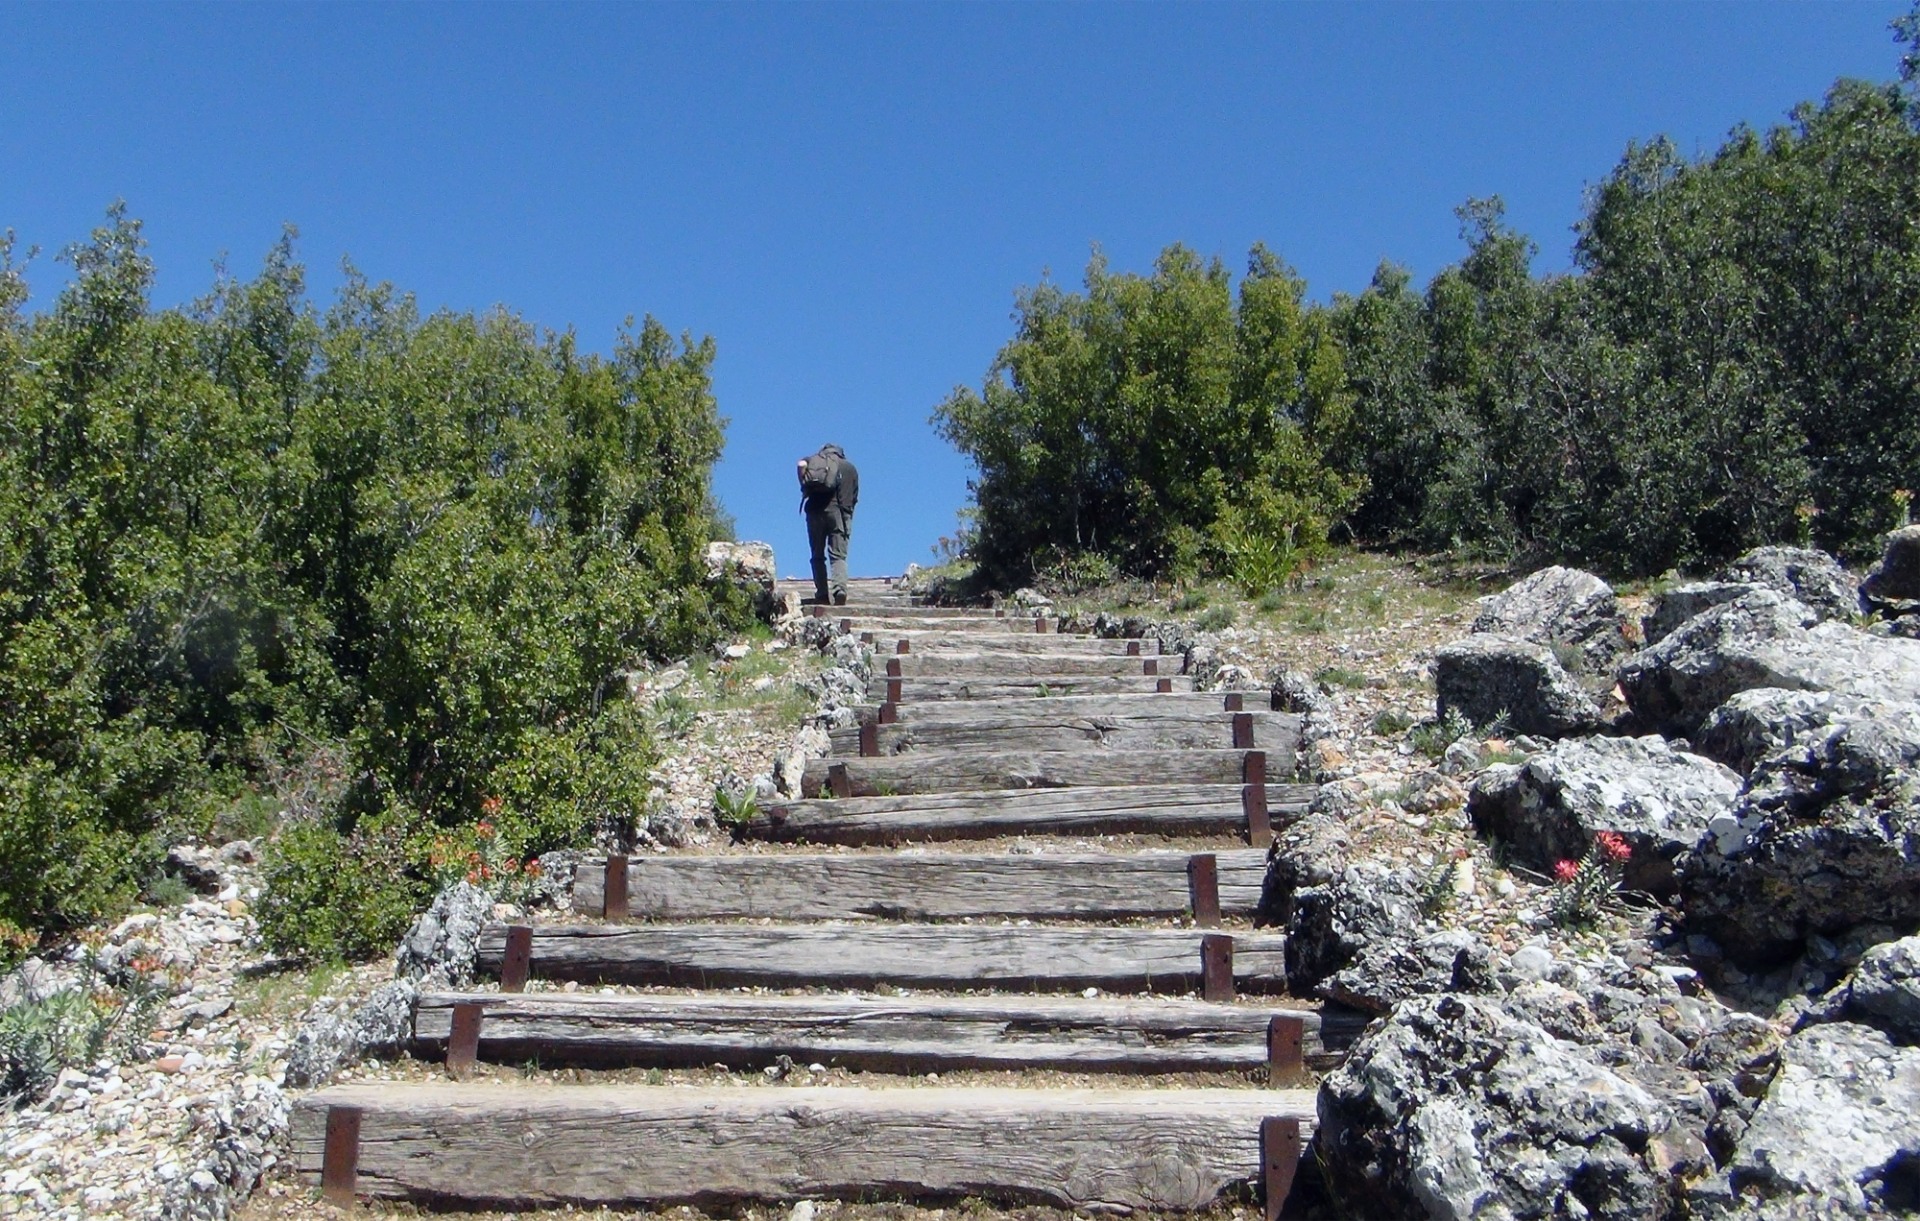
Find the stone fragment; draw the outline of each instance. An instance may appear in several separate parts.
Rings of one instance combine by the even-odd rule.
[[[1920,705],[1902,705],[1884,714],[1836,723],[1760,763],[1741,797],[1728,813],[1715,819],[1681,868],[1681,902],[1689,931],[1711,937],[1737,965],[1749,971],[1780,966],[1807,948],[1809,937],[1836,938],[1862,926],[1888,926],[1897,936],[1920,927]]]
[[[1757,548],[1739,557],[1716,574],[1717,581],[1745,583],[1770,588],[1811,608],[1822,619],[1848,619],[1861,610],[1858,583],[1833,556],[1821,550],[1776,545]]]
[[[1558,861],[1583,857],[1596,834],[1606,830],[1623,835],[1632,851],[1623,879],[1626,888],[1664,895],[1674,891],[1674,863],[1695,845],[1711,820],[1729,810],[1740,789],[1740,776],[1718,763],[1672,748],[1660,737],[1635,738],[1596,737],[1563,741],[1521,764],[1490,766],[1474,783],[1467,805],[1477,832],[1505,842],[1519,860],[1546,874]]]
[[[1434,658],[1434,672],[1440,718],[1456,711],[1478,728],[1501,722],[1513,732],[1560,738],[1593,731],[1602,723],[1602,713],[1591,697],[1569,676],[1546,646],[1478,633],[1439,649]]]
[[[1537,571],[1486,602],[1472,626],[1472,631],[1550,646],[1560,645],[1581,659],[1581,666],[1595,673],[1603,672],[1627,649],[1614,590],[1598,577],[1577,569],[1555,566]]]
[[[1886,537],[1882,556],[1861,584],[1861,593],[1868,603],[1880,609],[1903,611],[1920,608],[1920,524],[1912,524],[1891,532]]]
[[[1692,737],[1711,712],[1739,692],[1763,687],[1828,692],[1893,701],[1920,700],[1920,643],[1874,636],[1839,622],[1818,623],[1813,611],[1768,589],[1757,589],[1690,619],[1666,639],[1628,658],[1620,669],[1620,683],[1635,715],[1647,726],[1672,735]]]
[[[1863,1217],[1912,1212],[1920,1180],[1920,1049],[1896,1047],[1883,1032],[1863,1025],[1834,1023],[1811,1026],[1791,1036],[1780,1050],[1778,1071],[1763,1085],[1764,1095],[1718,1174],[1687,1191],[1687,1216],[1705,1221],[1731,1221],[1735,1218]]]
[[[1658,1096],[1601,1062],[1591,1050],[1559,1038],[1535,1022],[1506,1012],[1497,999],[1449,994],[1410,1000],[1367,1031],[1320,1088],[1316,1156],[1339,1215],[1360,1217],[1509,1218],[1513,1221],[1578,1216],[1621,1221],[1666,1215],[1670,1192],[1667,1180],[1644,1151],[1675,1126],[1675,1115]]]

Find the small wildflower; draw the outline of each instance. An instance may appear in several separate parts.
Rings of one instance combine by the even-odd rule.
[[[1608,830],[1599,832],[1595,837],[1595,841],[1603,855],[1611,861],[1625,863],[1632,855],[1631,847],[1620,833]]]
[[[1569,883],[1576,877],[1579,868],[1578,863],[1570,859],[1561,859],[1554,864],[1553,871],[1556,880],[1562,883]]]

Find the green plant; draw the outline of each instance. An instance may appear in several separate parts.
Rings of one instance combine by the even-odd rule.
[[[288,826],[268,845],[263,862],[263,894],[255,911],[264,943],[275,952],[319,960],[340,957],[360,959],[388,953],[411,920],[419,903],[429,896],[423,861],[414,860],[404,819],[392,811],[360,819],[351,832],[344,834],[327,825],[301,824]]]
[[[1340,667],[1326,667],[1316,672],[1314,676],[1316,682],[1326,686],[1337,686],[1352,689],[1365,688],[1368,684],[1368,677],[1360,672]]]
[[[1372,733],[1382,737],[1394,737],[1404,732],[1415,724],[1415,718],[1403,710],[1390,708],[1377,713],[1372,722]]]
[[[1237,618],[1235,610],[1230,606],[1224,605],[1207,610],[1196,619],[1195,625],[1198,630],[1208,632],[1219,631],[1233,626]]]
[[[693,701],[676,689],[662,694],[652,706],[652,719],[655,731],[663,737],[674,739],[684,738],[698,722],[698,711]]]
[[[180,877],[170,874],[160,874],[150,881],[144,889],[142,896],[147,902],[157,907],[175,907],[185,904],[194,897],[194,891]]]
[[[249,787],[242,791],[215,816],[213,827],[216,840],[229,841],[237,839],[265,840],[278,828],[283,808],[273,797]]]
[[[1591,925],[1617,893],[1624,865],[1632,855],[1630,846],[1622,835],[1612,830],[1598,832],[1580,861],[1565,859],[1555,862],[1554,875],[1558,885],[1551,902],[1550,913],[1555,922],[1564,926]]]
[[[122,1060],[138,1053],[165,997],[157,964],[138,959],[121,973],[117,988],[101,978],[90,954],[81,958],[81,976],[74,987],[39,999],[26,999],[0,1013],[0,1100],[38,1101],[50,1090],[64,1067],[92,1064],[102,1059]]]
[[[1285,596],[1279,589],[1271,589],[1259,595],[1254,604],[1258,611],[1269,614],[1277,612],[1283,608],[1286,602]]]
[[[1452,908],[1457,899],[1459,883],[1463,870],[1470,869],[1469,854],[1463,849],[1444,856],[1422,875],[1420,886],[1420,904],[1423,914],[1433,918]]]
[[[1111,558],[1097,551],[1056,548],[1052,560],[1036,569],[1034,576],[1036,586],[1050,596],[1056,597],[1077,595],[1115,582],[1123,575]]]
[[[1178,614],[1204,610],[1209,604],[1210,598],[1205,590],[1195,588],[1186,591],[1170,605],[1170,612]]]
[[[1329,613],[1325,607],[1317,606],[1303,606],[1296,609],[1293,619],[1294,626],[1303,632],[1310,634],[1325,634],[1330,628]]]
[[[1476,732],[1473,724],[1455,707],[1449,707],[1444,716],[1418,724],[1408,732],[1408,741],[1417,753],[1434,760],[1441,759],[1450,745]]]
[[[1570,675],[1583,675],[1589,673],[1589,666],[1585,652],[1577,645],[1555,640],[1549,643],[1549,649],[1559,665]]]
[[[1306,569],[1307,556],[1295,543],[1295,527],[1290,523],[1273,535],[1257,533],[1240,536],[1227,546],[1230,573],[1247,597],[1264,597],[1277,592]]]
[[[716,819],[722,825],[740,829],[753,821],[759,814],[758,797],[750,787],[732,791],[723,786],[716,786],[713,792],[712,808]]]

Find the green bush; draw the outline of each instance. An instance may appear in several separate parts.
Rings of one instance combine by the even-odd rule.
[[[1219,606],[1207,610],[1196,619],[1195,625],[1198,630],[1206,632],[1216,632],[1233,626],[1237,618],[1235,610],[1229,606]]]
[[[1359,484],[1326,463],[1327,449],[1345,429],[1351,406],[1333,334],[1322,311],[1304,304],[1305,283],[1265,247],[1255,247],[1237,293],[1225,268],[1175,244],[1161,253],[1151,276],[1112,273],[1097,251],[1087,268],[1084,293],[1068,293],[1046,280],[1018,297],[1016,336],[1002,348],[979,391],[959,387],[934,412],[934,424],[976,467],[970,550],[986,578],[1012,588],[1063,556],[1099,556],[1129,575],[1188,580],[1207,567],[1230,571],[1229,545],[1244,539],[1288,540],[1309,555],[1352,501]]]
[[[103,1059],[122,1061],[140,1053],[165,996],[150,974],[135,967],[126,971],[119,987],[110,986],[96,974],[91,958],[83,959],[81,977],[76,986],[40,999],[28,999],[0,1012],[0,1103],[38,1101],[51,1090],[63,1068],[92,1065]]]
[[[263,859],[263,892],[255,912],[263,942],[274,952],[319,960],[371,957],[391,952],[421,902],[427,898],[427,861],[414,849],[404,817],[394,812],[362,818],[352,831],[344,834],[328,825],[291,824],[269,845]]]
[[[153,310],[141,227],[117,207],[90,240],[68,252],[74,275],[43,314],[25,315],[26,281],[0,239],[0,925],[51,938],[127,903],[171,841],[213,833],[269,835],[285,809],[295,823],[275,852],[267,909],[280,911],[277,944],[319,954],[370,952],[427,875],[423,862],[373,847],[474,823],[487,801],[507,802],[530,851],[582,842],[595,828],[631,822],[654,754],[616,676],[641,660],[697,652],[750,618],[745,592],[706,584],[699,550],[721,524],[709,481],[723,435],[711,388],[712,341],[673,336],[652,318],[625,329],[607,357],[580,353],[572,335],[542,334],[510,313],[421,315],[410,297],[352,274],[330,309],[311,305],[289,236],[250,283],[223,277],[189,310]],[[380,856],[398,874],[328,887],[320,862],[331,849]]]

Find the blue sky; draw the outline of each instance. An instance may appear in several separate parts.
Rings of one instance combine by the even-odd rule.
[[[951,530],[969,472],[926,421],[954,384],[977,384],[1010,328],[1013,291],[1046,273],[1075,284],[1096,242],[1119,269],[1145,270],[1160,247],[1179,240],[1238,269],[1255,240],[1269,243],[1306,275],[1316,298],[1361,289],[1382,258],[1407,264],[1420,282],[1461,253],[1452,208],[1471,195],[1504,195],[1511,220],[1541,243],[1541,270],[1564,269],[1583,194],[1634,140],[1665,132],[1689,152],[1708,151],[1739,121],[1768,126],[1842,76],[1892,79],[1898,55],[1887,28],[1903,0],[1840,4],[1094,4],[214,5],[10,4],[0,8],[0,224],[47,253],[84,236],[117,197],[146,222],[163,305],[200,295],[217,257],[250,276],[285,222],[297,224],[317,301],[330,300],[343,256],[436,309],[502,305],[604,351],[628,314],[717,339],[716,392],[732,426],[716,484],[744,536],[774,543],[783,573],[805,570],[805,531],[793,511],[792,461],[827,439],[840,442],[862,469],[863,499],[851,550],[856,572],[897,572]],[[30,270],[43,305],[65,271],[44,252]]]

